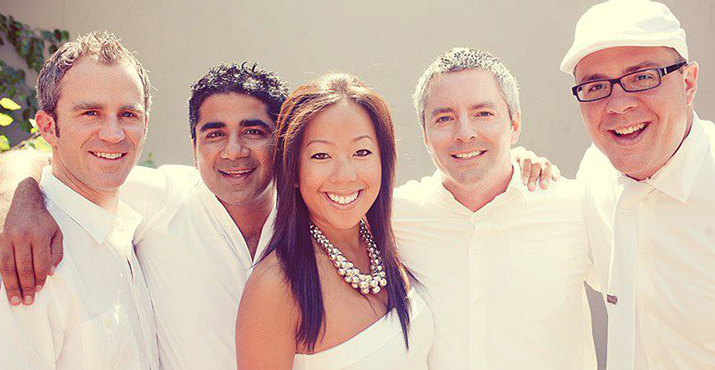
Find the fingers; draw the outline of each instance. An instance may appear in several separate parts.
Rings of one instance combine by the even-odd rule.
[[[530,175],[532,167],[532,161],[530,158],[526,158],[521,161],[521,171],[522,183],[527,186]]]
[[[541,174],[542,170],[541,164],[537,163],[533,163],[529,171],[529,175],[528,184],[527,186],[530,191],[534,191],[536,188],[536,184],[537,180]]]
[[[35,281],[35,277],[33,259],[30,246],[29,244],[20,245],[20,243],[14,242],[15,263],[17,274],[22,295],[23,304],[30,305],[34,302],[34,296],[36,288]]]
[[[52,255],[51,260],[51,264],[49,274],[50,276],[54,275],[55,270],[63,258],[63,236],[59,228],[51,240],[51,253]]]
[[[549,181],[552,177],[553,166],[552,166],[550,162],[547,162],[541,166],[541,168],[540,185],[542,189],[547,189],[549,186]]]
[[[40,292],[44,285],[52,263],[52,257],[51,248],[45,247],[50,244],[50,240],[48,239],[41,238],[34,242],[33,243],[33,252],[32,257],[34,269],[35,292]]]
[[[0,274],[2,277],[2,284],[4,285],[8,300],[14,307],[21,303],[21,294],[19,282],[15,266],[15,258],[12,244],[4,237],[0,234]]]

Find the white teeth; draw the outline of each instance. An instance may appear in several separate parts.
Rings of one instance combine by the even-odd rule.
[[[640,130],[644,128],[646,125],[645,123],[641,123],[636,125],[627,127],[625,128],[613,130],[618,134],[621,135],[626,135]]]
[[[225,170],[221,171],[223,172],[230,175],[241,175],[246,174],[252,171],[251,169],[246,169],[248,170],[241,170],[233,171]]]
[[[472,151],[472,152],[456,154],[452,155],[457,158],[464,159],[472,158],[482,154],[485,151]]]
[[[115,159],[119,158],[124,155],[121,153],[113,153],[97,152],[93,152],[94,155],[101,158],[110,159]]]
[[[331,193],[327,193],[328,197],[333,201],[342,205],[350,204],[351,203],[356,200],[360,192],[356,192],[352,194],[347,196],[342,196],[335,194]]]

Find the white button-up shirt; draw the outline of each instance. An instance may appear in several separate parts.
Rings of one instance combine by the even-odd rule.
[[[236,369],[235,322],[242,293],[254,263],[242,234],[224,207],[204,184],[195,168],[182,166],[163,166],[158,170],[136,167],[122,189],[122,198],[144,216],[146,221],[140,226],[135,239],[136,251],[145,273],[154,304],[161,361],[164,369]],[[274,209],[262,230],[256,256],[261,256],[272,233]]]
[[[0,366],[4,369],[159,369],[156,333],[150,298],[141,269],[133,252],[132,239],[141,217],[120,201],[116,213],[111,214],[75,192],[60,181],[45,168],[40,186],[45,196],[48,210],[57,222],[64,236],[64,260],[31,307],[13,307],[5,300],[0,300]]]
[[[518,166],[514,166],[512,178],[505,192],[476,212],[472,212],[461,204],[445,189],[439,172],[418,182],[409,182],[397,190],[393,220],[402,260],[424,286],[423,295],[433,312],[435,324],[435,339],[429,362],[432,369],[595,369],[596,361],[591,329],[590,313],[583,282],[592,271],[583,211],[584,190],[577,182],[565,179],[552,184],[548,190],[528,191],[521,182]]]
[[[587,186],[587,218],[595,263],[604,289],[609,319],[608,346],[608,368],[616,370],[639,369],[715,369],[715,144],[715,126],[710,122],[702,121],[695,115],[690,132],[670,161],[648,180],[637,182],[619,173],[599,150],[592,146],[584,156],[578,176]]]

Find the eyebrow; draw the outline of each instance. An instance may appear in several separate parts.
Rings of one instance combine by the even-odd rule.
[[[103,104],[91,102],[77,102],[71,109],[72,111],[93,110],[99,110],[105,107]],[[120,111],[135,111],[139,112],[143,111],[143,106],[139,104],[127,104],[129,105],[124,105],[119,108]]]
[[[483,102],[480,102],[472,105],[468,108],[471,110],[481,109],[486,108],[493,109],[497,106],[494,103],[487,101]],[[431,116],[433,116],[444,113],[451,113],[455,111],[455,110],[449,107],[439,107],[435,109],[431,112]]]
[[[320,143],[328,145],[335,145],[334,143],[328,140],[322,139],[314,139],[307,143],[306,147],[310,146],[311,144],[315,144]],[[367,139],[371,141],[375,140],[370,136],[366,134],[365,135],[361,135],[354,138],[350,141],[350,143],[354,143],[363,140]]]
[[[660,64],[655,62],[650,61],[646,61],[629,67],[624,70],[621,76],[644,69],[652,68],[656,67],[660,67]],[[611,79],[607,76],[599,73],[587,75],[580,79],[579,83],[581,83],[598,80],[604,80]]]
[[[240,127],[261,127],[269,132],[273,132],[273,128],[269,124],[262,120],[258,119],[247,119],[240,122]],[[210,121],[200,126],[199,131],[204,132],[209,130],[216,129],[225,128],[226,124],[221,121]]]

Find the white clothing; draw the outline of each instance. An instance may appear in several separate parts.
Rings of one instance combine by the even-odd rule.
[[[409,182],[396,191],[393,225],[403,262],[424,286],[423,296],[433,313],[435,324],[435,340],[429,362],[431,369],[595,369],[596,361],[591,329],[590,312],[584,287],[591,265],[583,211],[584,190],[578,183],[566,179],[553,183],[548,190],[528,191],[522,183],[518,166],[513,166],[514,170],[507,190],[475,213],[458,202],[444,186],[439,172],[418,182]]]
[[[650,179],[637,182],[618,172],[601,152],[593,146],[587,151],[581,164],[578,177],[587,185],[587,218],[595,264],[604,288],[609,319],[608,346],[608,369],[715,369],[715,217],[715,144],[715,125],[701,120],[695,115],[690,133],[670,160]]]
[[[44,170],[40,187],[45,196],[47,208],[62,230],[64,243],[64,259],[53,277],[49,278],[43,291],[32,306],[11,307],[5,299],[0,304],[0,361],[2,369],[159,369],[156,333],[150,298],[141,269],[132,248],[132,236],[142,217],[120,201],[116,213],[111,214],[75,192],[53,176],[49,167]]]
[[[145,216],[146,222],[142,223],[135,237],[136,252],[144,270],[155,308],[160,355],[164,369],[236,369],[235,322],[242,293],[254,263],[242,234],[224,207],[202,181],[195,168],[182,166],[162,166],[159,170],[136,167],[122,188],[122,198]],[[256,257],[262,254],[272,233],[274,209],[262,229]]]
[[[294,359],[293,370],[393,370],[401,369],[410,370],[427,370],[427,357],[432,345],[434,330],[432,315],[424,300],[412,289],[408,295],[410,299],[411,315],[410,329],[408,333],[409,345],[409,350],[406,348],[403,333],[397,312],[393,309],[380,319],[364,330],[348,340],[332,348],[313,354],[296,354]]]

